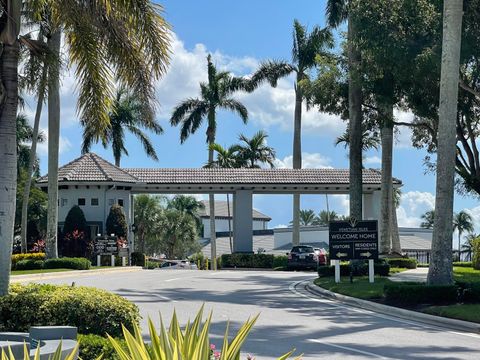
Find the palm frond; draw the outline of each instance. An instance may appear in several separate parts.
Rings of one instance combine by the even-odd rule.
[[[226,99],[220,102],[219,106],[225,109],[231,110],[232,112],[236,112],[240,117],[244,123],[248,123],[248,111],[246,107],[238,101],[232,98],[228,99]]]
[[[158,157],[156,152],[151,141],[146,134],[136,127],[134,126],[128,126],[127,129],[139,139],[143,146],[146,154],[151,158],[157,161],[158,161]]]
[[[253,89],[257,88],[264,80],[268,81],[271,86],[276,87],[279,79],[289,75],[297,70],[295,67],[288,63],[283,61],[273,60],[269,60],[261,63],[258,69],[253,75],[250,81]]]
[[[341,23],[347,19],[348,13],[348,0],[328,0],[327,2],[326,9],[327,21],[330,27],[334,28],[338,27]]]

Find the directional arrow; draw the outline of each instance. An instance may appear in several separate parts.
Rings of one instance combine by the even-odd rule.
[[[339,258],[343,257],[347,257],[349,255],[346,253],[337,252],[336,256]]]
[[[372,253],[368,252],[363,252],[365,253],[360,253],[360,256],[367,257],[367,258],[373,255]]]

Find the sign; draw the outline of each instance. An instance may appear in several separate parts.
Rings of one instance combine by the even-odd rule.
[[[360,221],[352,220],[350,221],[333,221],[329,223],[329,256],[331,260],[355,260],[378,259],[378,220],[370,220]]]
[[[115,236],[100,236],[95,239],[94,244],[94,249],[96,254],[99,255],[115,255],[118,251],[117,241],[117,237]]]

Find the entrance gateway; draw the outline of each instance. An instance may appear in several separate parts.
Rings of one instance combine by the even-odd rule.
[[[258,194],[349,194],[349,170],[328,168],[316,169],[251,169],[247,168],[235,169],[201,168],[120,168],[93,153],[88,153],[59,168],[58,175],[59,197],[59,227],[63,226],[66,215],[73,205],[81,206],[89,225],[95,226],[99,233],[105,234],[106,219],[112,204],[118,204],[124,208],[129,226],[129,248],[134,249],[134,238],[132,228],[134,216],[134,194],[233,194],[233,242],[234,252],[253,253],[253,241],[252,196]],[[363,219],[380,219],[380,203],[381,172],[375,169],[363,169]],[[37,180],[37,185],[47,192],[48,176],[43,176]],[[397,188],[403,185],[400,180],[394,179],[393,186]]]

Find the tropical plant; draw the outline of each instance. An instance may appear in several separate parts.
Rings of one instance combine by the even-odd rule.
[[[421,219],[423,220],[420,225],[420,227],[428,229],[433,229],[435,213],[435,210],[430,210],[421,215]]]
[[[315,210],[310,209],[306,210],[302,209],[301,211],[300,209],[300,217],[299,215],[300,221],[300,225],[303,226],[308,226],[317,225],[318,221],[317,217],[314,211]],[[290,221],[290,224],[293,224],[293,221]]]
[[[158,160],[156,152],[147,134],[142,131],[141,128],[151,131],[155,134],[160,134],[164,131],[155,118],[144,118],[145,109],[142,109],[145,105],[135,94],[125,88],[119,88],[109,114],[110,126],[104,129],[102,134],[95,133],[95,127],[90,123],[86,124],[84,128],[82,151],[84,153],[89,152],[93,142],[97,141],[101,138],[102,144],[106,149],[110,145],[113,152],[116,166],[120,166],[122,154],[128,155],[128,151],[125,146],[125,130],[130,132],[138,138],[142,144],[146,154],[154,160]]]
[[[244,79],[232,76],[229,72],[222,71],[218,71],[212,61],[211,54],[207,56],[208,79],[207,83],[200,83],[200,98],[190,98],[185,100],[175,107],[170,120],[171,126],[176,126],[181,125],[180,134],[180,141],[183,143],[190,135],[195,133],[199,129],[203,122],[207,121],[206,141],[209,147],[215,143],[217,124],[216,114],[219,109],[223,109],[232,111],[238,114],[243,122],[246,123],[248,119],[248,112],[245,106],[231,96],[235,92],[241,90],[252,90],[251,83]],[[209,194],[209,198],[211,257],[213,260],[213,269],[216,269],[216,242],[215,223],[214,194]],[[214,162],[214,149],[208,148],[208,163]]]
[[[75,257],[89,257],[91,248],[90,247],[89,229],[83,210],[78,205],[74,205],[69,211],[66,216],[62,234],[59,243],[60,256]]]
[[[177,210],[186,214],[190,216],[196,222],[197,231],[199,231],[201,227],[201,220],[199,214],[199,212],[205,208],[204,203],[198,200],[193,196],[181,195],[175,195],[172,199],[168,200],[167,205],[167,209],[172,209]]]
[[[71,352],[66,355],[62,353],[62,343],[60,342],[55,351],[49,358],[51,360],[73,360],[77,359],[78,355],[78,350],[79,346],[78,344],[73,348]],[[40,351],[41,349],[39,344],[33,356],[30,355],[30,351],[27,346],[25,342],[23,351],[24,351],[23,359],[41,360],[41,356]],[[16,358],[10,348],[8,348],[8,351],[2,348],[0,355],[1,360],[21,360],[18,358]]]
[[[106,220],[106,231],[108,235],[113,234],[117,237],[126,239],[128,235],[128,227],[125,214],[122,206],[118,205],[119,204],[114,204],[110,209],[109,213]]]
[[[472,259],[472,254],[474,247],[474,241],[475,241],[480,238],[480,235],[476,233],[471,233],[466,236],[466,241],[462,246],[462,250],[467,253],[467,261],[471,261]]]
[[[135,246],[135,250],[145,254],[146,248],[146,244],[148,240],[156,236],[157,227],[159,214],[162,210],[161,203],[163,199],[162,197],[143,194],[135,196],[134,201],[134,221],[136,229],[135,232],[136,239]]]
[[[441,71],[438,134],[436,199],[435,206],[435,218],[432,241],[432,253],[427,280],[428,284],[436,285],[453,284],[451,227],[453,211],[456,143],[456,124],[459,78],[463,6],[463,0],[444,1],[443,24],[442,59]]]
[[[151,359],[170,360],[190,359],[201,360],[210,360],[214,358],[220,360],[239,360],[241,351],[247,337],[258,318],[258,315],[246,321],[240,328],[237,334],[231,339],[229,339],[229,327],[228,323],[223,339],[222,346],[218,351],[218,355],[213,353],[216,349],[210,342],[209,335],[212,313],[208,315],[206,320],[202,325],[203,311],[203,305],[195,317],[195,320],[182,331],[175,310],[168,331],[164,326],[162,321],[159,333],[155,328],[153,322],[149,318],[148,323],[149,333],[152,341],[149,347],[145,343],[141,331],[136,324],[133,333],[124,328],[124,339],[127,345],[126,349],[119,341],[110,336],[108,337],[111,343],[120,359],[125,360],[147,360]],[[294,350],[278,358],[278,360],[286,360],[291,356]],[[295,358],[300,360],[300,357]]]
[[[324,226],[329,226],[329,222],[332,221],[336,220],[340,220],[340,218],[338,214],[334,211],[329,211],[323,210],[318,214],[317,221],[317,225]]]
[[[326,29],[321,29],[315,26],[309,34],[307,28],[301,24],[298,20],[294,20],[293,28],[292,63],[281,61],[267,61],[261,64],[259,68],[252,77],[253,82],[260,82],[266,80],[275,87],[279,79],[294,73],[296,77],[294,86],[295,92],[294,127],[293,152],[293,168],[298,169],[302,167],[301,134],[302,105],[305,100],[304,87],[310,80],[309,73],[311,69],[315,67],[317,55],[327,55],[326,50],[333,46],[333,39],[330,30]],[[293,199],[293,226],[292,239],[293,245],[298,245],[300,238],[299,230],[300,194],[294,194]]]
[[[453,215],[453,231],[457,231],[458,235],[458,257],[459,255],[458,261],[462,261],[460,256],[461,252],[461,237],[464,232],[474,232],[474,225],[472,216],[468,213],[463,210]]]
[[[238,156],[241,160],[240,163],[246,164],[241,167],[255,168],[259,168],[264,164],[274,168],[275,155],[275,150],[266,143],[268,136],[266,132],[259,130],[251,139],[242,134],[239,136],[240,144],[237,146]]]

